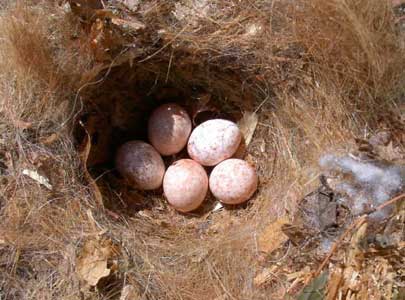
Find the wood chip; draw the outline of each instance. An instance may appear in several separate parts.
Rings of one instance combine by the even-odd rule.
[[[46,187],[47,189],[52,190],[52,186],[49,182],[49,179],[39,174],[38,173],[37,171],[33,170],[24,169],[21,173],[29,177],[40,184]]]
[[[343,271],[341,268],[337,268],[330,276],[327,286],[327,292],[326,299],[324,300],[333,300],[337,299],[337,295],[340,287],[342,283],[343,275]]]
[[[254,285],[257,287],[264,285],[267,282],[273,277],[278,267],[279,266],[275,265],[270,268],[267,268],[265,269],[257,275],[254,279]]]

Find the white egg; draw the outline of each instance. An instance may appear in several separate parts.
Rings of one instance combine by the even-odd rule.
[[[120,147],[117,152],[115,162],[116,168],[129,184],[141,190],[151,190],[159,188],[162,183],[165,170],[165,165],[159,153],[150,145],[141,141],[130,141]]]
[[[177,161],[168,168],[163,181],[163,185],[164,193],[169,203],[177,210],[183,212],[188,212],[197,209],[201,204],[205,198],[208,190],[208,177],[203,167],[195,161],[188,159],[184,159]]]
[[[210,174],[209,185],[211,192],[217,199],[226,204],[239,204],[245,202],[253,195],[257,188],[258,184],[258,179],[256,171],[253,166],[241,159],[228,159],[217,165]]]
[[[165,104],[160,106],[152,113],[148,123],[148,136],[149,140],[159,153],[166,156],[178,153],[184,148],[187,143],[192,127],[191,121],[185,109],[176,104],[171,103],[169,104]]]
[[[222,119],[214,119],[205,122],[196,127],[193,132],[192,132],[188,142],[188,153],[192,159],[205,166],[214,166],[222,161],[231,157],[237,150],[242,138],[241,132],[236,124],[230,121]]]

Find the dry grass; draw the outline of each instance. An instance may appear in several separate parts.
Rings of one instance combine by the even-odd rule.
[[[278,292],[290,284],[280,277],[273,286],[257,290],[251,281],[263,265],[256,247],[256,236],[267,223],[295,208],[296,202],[316,185],[318,155],[331,149],[352,147],[353,139],[376,129],[380,118],[395,110],[403,91],[405,58],[389,2],[377,0],[347,1],[276,1],[222,1],[208,0],[202,8],[198,1],[182,1],[183,5],[150,0],[141,5],[138,16],[148,29],[141,35],[128,35],[112,44],[104,30],[101,42],[111,46],[110,55],[94,57],[90,26],[52,2],[36,1],[2,8],[0,26],[0,197],[1,204],[0,247],[0,292],[4,299],[111,299],[118,298],[123,282],[132,284],[148,299],[214,299],[223,295],[230,299],[272,299],[286,297]],[[186,96],[192,97],[192,86],[213,95],[214,100],[230,113],[259,107],[260,122],[249,150],[251,160],[257,164],[261,180],[260,191],[247,207],[236,210],[224,210],[204,217],[179,215],[165,205],[160,194],[128,194],[133,198],[146,198],[151,204],[146,211],[149,217],[131,210],[131,204],[120,204],[118,198],[104,199],[108,210],[98,207],[83,173],[83,166],[78,154],[78,142],[72,134],[79,116],[99,110],[109,112],[116,103],[109,100],[128,96],[135,87],[142,98],[150,91],[157,96],[166,82]],[[82,287],[75,272],[75,259],[84,241],[101,233],[111,238],[121,250],[115,278],[95,292]],[[116,54],[134,50],[126,43],[132,39],[137,43],[133,69],[123,65],[98,75],[99,84],[84,88],[104,65],[108,67]],[[54,189],[50,192],[22,174],[22,169],[34,169],[49,178]],[[104,195],[114,195],[113,175],[108,174],[99,180]],[[181,13],[191,14],[181,19]],[[261,152],[262,142],[267,149]],[[54,133],[57,139],[49,141]]]

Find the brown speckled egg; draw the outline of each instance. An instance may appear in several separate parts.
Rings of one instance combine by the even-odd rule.
[[[208,177],[203,167],[196,162],[190,159],[182,159],[174,163],[168,168],[163,181],[163,185],[164,193],[169,203],[177,210],[183,212],[188,212],[197,209],[201,204],[205,198],[208,190]]]
[[[129,141],[120,147],[117,152],[115,162],[116,168],[129,184],[141,190],[151,190],[159,188],[161,186],[165,171],[164,163],[158,152],[150,145],[141,141]]]
[[[187,143],[192,127],[190,118],[186,111],[181,106],[171,103],[159,106],[156,110],[153,111],[148,123],[148,136],[149,140],[159,153],[165,156],[175,154],[181,151]]]
[[[188,152],[191,158],[205,166],[214,166],[224,160],[231,157],[237,150],[242,138],[241,132],[236,124],[230,121],[222,119],[214,119],[205,122],[196,127],[191,134],[188,144]]]
[[[258,179],[256,171],[253,166],[241,159],[228,159],[217,165],[210,174],[209,185],[211,192],[217,199],[226,204],[239,204],[245,202],[253,195],[257,188],[258,183]]]

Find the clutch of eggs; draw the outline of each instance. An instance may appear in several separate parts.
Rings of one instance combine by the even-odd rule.
[[[257,188],[258,182],[256,171],[251,165],[240,159],[232,158],[241,143],[242,135],[237,125],[229,120],[215,119],[204,122],[198,126],[192,132],[192,124],[190,118],[185,109],[175,103],[168,103],[160,106],[153,111],[148,122],[148,137],[151,145],[141,141],[130,141],[120,147],[116,156],[116,168],[130,185],[142,190],[151,190],[159,188],[163,184],[164,194],[170,204],[177,210],[183,212],[189,212],[198,208],[207,196],[208,187],[217,199],[226,204],[238,204],[246,201],[253,195]],[[166,170],[161,156],[172,155],[181,151],[187,145],[187,153],[193,159],[182,159],[175,162]],[[209,178],[203,166],[215,166]]]

